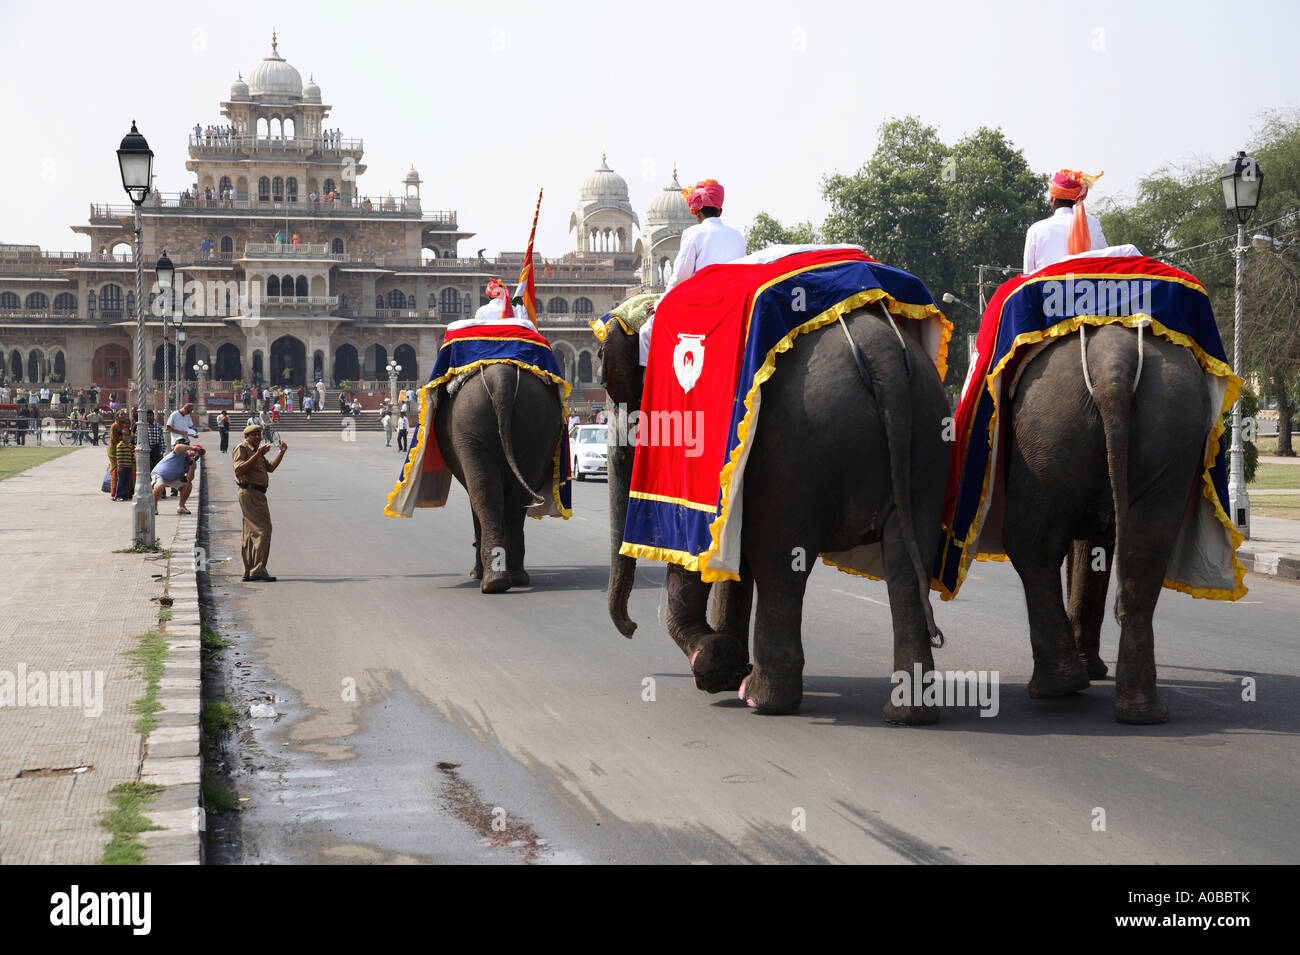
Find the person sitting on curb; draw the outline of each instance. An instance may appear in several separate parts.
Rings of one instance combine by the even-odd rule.
[[[157,504],[168,488],[179,489],[178,515],[186,515],[192,513],[185,506],[191,493],[196,463],[205,453],[205,449],[200,445],[190,446],[178,440],[170,453],[165,456],[151,471],[155,515],[158,511]]]

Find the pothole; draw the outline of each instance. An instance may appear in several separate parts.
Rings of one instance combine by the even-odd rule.
[[[41,768],[20,770],[16,778],[35,778],[70,775],[79,775],[94,769],[93,766],[84,765],[80,766],[56,768]]]

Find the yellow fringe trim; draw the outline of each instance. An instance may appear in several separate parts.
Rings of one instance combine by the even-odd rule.
[[[416,434],[418,446],[428,448],[424,443],[430,433],[430,417],[433,406],[431,399],[433,391],[442,384],[467,372],[492,364],[512,364],[544,380],[561,388],[562,422],[567,429],[567,398],[571,392],[571,387],[563,378],[519,360],[506,358],[479,359],[466,365],[453,367],[441,376],[425,385],[419,390],[420,412],[418,428]],[[409,450],[400,477],[387,497],[384,509],[385,516],[403,518],[412,516],[392,510],[392,506],[397,496],[410,477],[409,471],[411,460]],[[556,486],[556,505],[564,519],[568,519],[572,514],[571,510],[563,508],[558,501],[558,480]],[[559,447],[562,442],[557,441],[555,460],[559,459]],[[432,505],[421,505],[417,503],[416,507],[428,507]]]
[[[1242,381],[1225,362],[1211,356],[1186,334],[1169,329],[1150,315],[1138,313],[1130,316],[1080,316],[1060,322],[1046,330],[1023,333],[1016,337],[1007,353],[984,379],[993,401],[994,407],[988,426],[988,446],[992,455],[993,432],[1000,414],[997,379],[1020,347],[1075,334],[1082,325],[1098,327],[1110,324],[1122,324],[1130,329],[1145,321],[1154,333],[1173,343],[1190,349],[1205,372],[1227,380],[1223,404],[1212,428],[1202,475],[1202,495],[1212,504],[1215,516],[1228,531],[1233,553],[1234,588],[1231,592],[1223,588],[1196,588],[1165,578],[1164,587],[1202,598],[1235,600],[1249,592],[1243,583],[1245,567],[1236,557],[1236,551],[1244,539],[1222,507],[1209,474],[1221,448],[1220,439],[1226,430],[1221,420],[1240,395]],[[988,492],[989,479],[993,469],[990,465],[986,470],[974,519],[965,539],[954,543],[961,553],[956,588],[951,591],[935,582],[931,588],[939,591],[943,600],[952,600],[965,580],[972,557],[982,560],[1007,560],[1004,554],[972,553],[972,544],[978,541],[982,526],[982,511]],[[1201,284],[1164,276],[1145,276],[1152,279],[1176,282],[1205,293]],[[1089,274],[1072,277],[1115,279],[1111,274]],[[1061,280],[1066,276],[1050,276],[1032,281]],[[945,535],[951,535],[951,527],[944,526]]]

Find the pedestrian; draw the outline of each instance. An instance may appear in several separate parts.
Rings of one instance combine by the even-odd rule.
[[[196,462],[206,453],[201,445],[190,446],[177,440],[170,452],[156,465],[151,469],[153,504],[154,513],[158,514],[158,503],[169,488],[180,492],[177,513],[181,515],[192,514],[185,505],[192,491]]]
[[[278,443],[279,453],[269,462],[265,459],[272,445],[261,445],[262,431],[260,425],[249,424],[244,430],[245,439],[235,450],[232,456],[239,493],[238,497],[243,515],[243,528],[241,550],[244,571],[243,580],[272,582],[277,579],[268,573],[267,567],[272,529],[267,498],[269,474],[277,469],[287,450],[287,445],[282,439]]]
[[[404,413],[398,419],[397,429],[399,450],[407,451],[407,439],[409,427],[409,421]]]
[[[391,414],[386,412],[383,416],[382,420],[382,424],[386,434],[386,447],[391,447],[391,443],[394,427],[393,420]]]
[[[228,414],[223,410],[218,418],[217,427],[220,438],[220,453],[228,453],[229,431],[230,424]]]
[[[284,396],[285,400],[285,414],[293,414],[293,397],[294,393],[292,389],[286,391]]]
[[[314,407],[314,398],[308,393],[303,399],[304,411],[308,420],[310,420]]]
[[[281,406],[278,399],[273,406],[271,420],[273,424],[281,422],[280,421]]]
[[[351,413],[354,418],[358,418],[361,412],[361,404],[358,397],[354,395],[351,407]]]
[[[112,486],[112,500],[131,500],[134,494],[135,474],[135,446],[133,436],[126,418],[126,413],[122,411],[123,421],[123,429],[118,441],[114,448],[116,480]]]
[[[128,415],[124,410],[116,413],[112,424],[109,430],[107,451],[110,473],[110,495],[112,499],[117,499],[118,462],[117,451],[118,446],[124,439],[129,430]]]
[[[151,470],[161,461],[165,453],[164,438],[164,429],[155,419],[154,410],[148,410],[146,414],[146,430]]]
[[[101,415],[97,408],[92,408],[91,412],[87,414],[85,420],[90,425],[91,431],[90,438],[92,445],[97,446],[99,441],[99,430],[102,419]]]

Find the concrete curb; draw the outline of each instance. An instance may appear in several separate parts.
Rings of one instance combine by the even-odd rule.
[[[197,501],[193,518],[179,521],[174,539],[163,544],[170,549],[167,590],[172,599],[172,618],[160,625],[169,645],[157,698],[162,705],[157,726],[144,741],[140,782],[160,784],[167,788],[155,798],[143,815],[161,829],[140,833],[149,865],[201,864],[204,817],[202,792],[201,727],[201,635],[199,598],[196,568],[204,568],[206,563],[195,547],[206,503],[206,465],[201,459],[196,466]]]
[[[1254,573],[1292,580],[1300,580],[1300,556],[1282,552],[1251,548],[1248,544],[1243,544],[1237,551],[1238,557],[1246,568]]]

